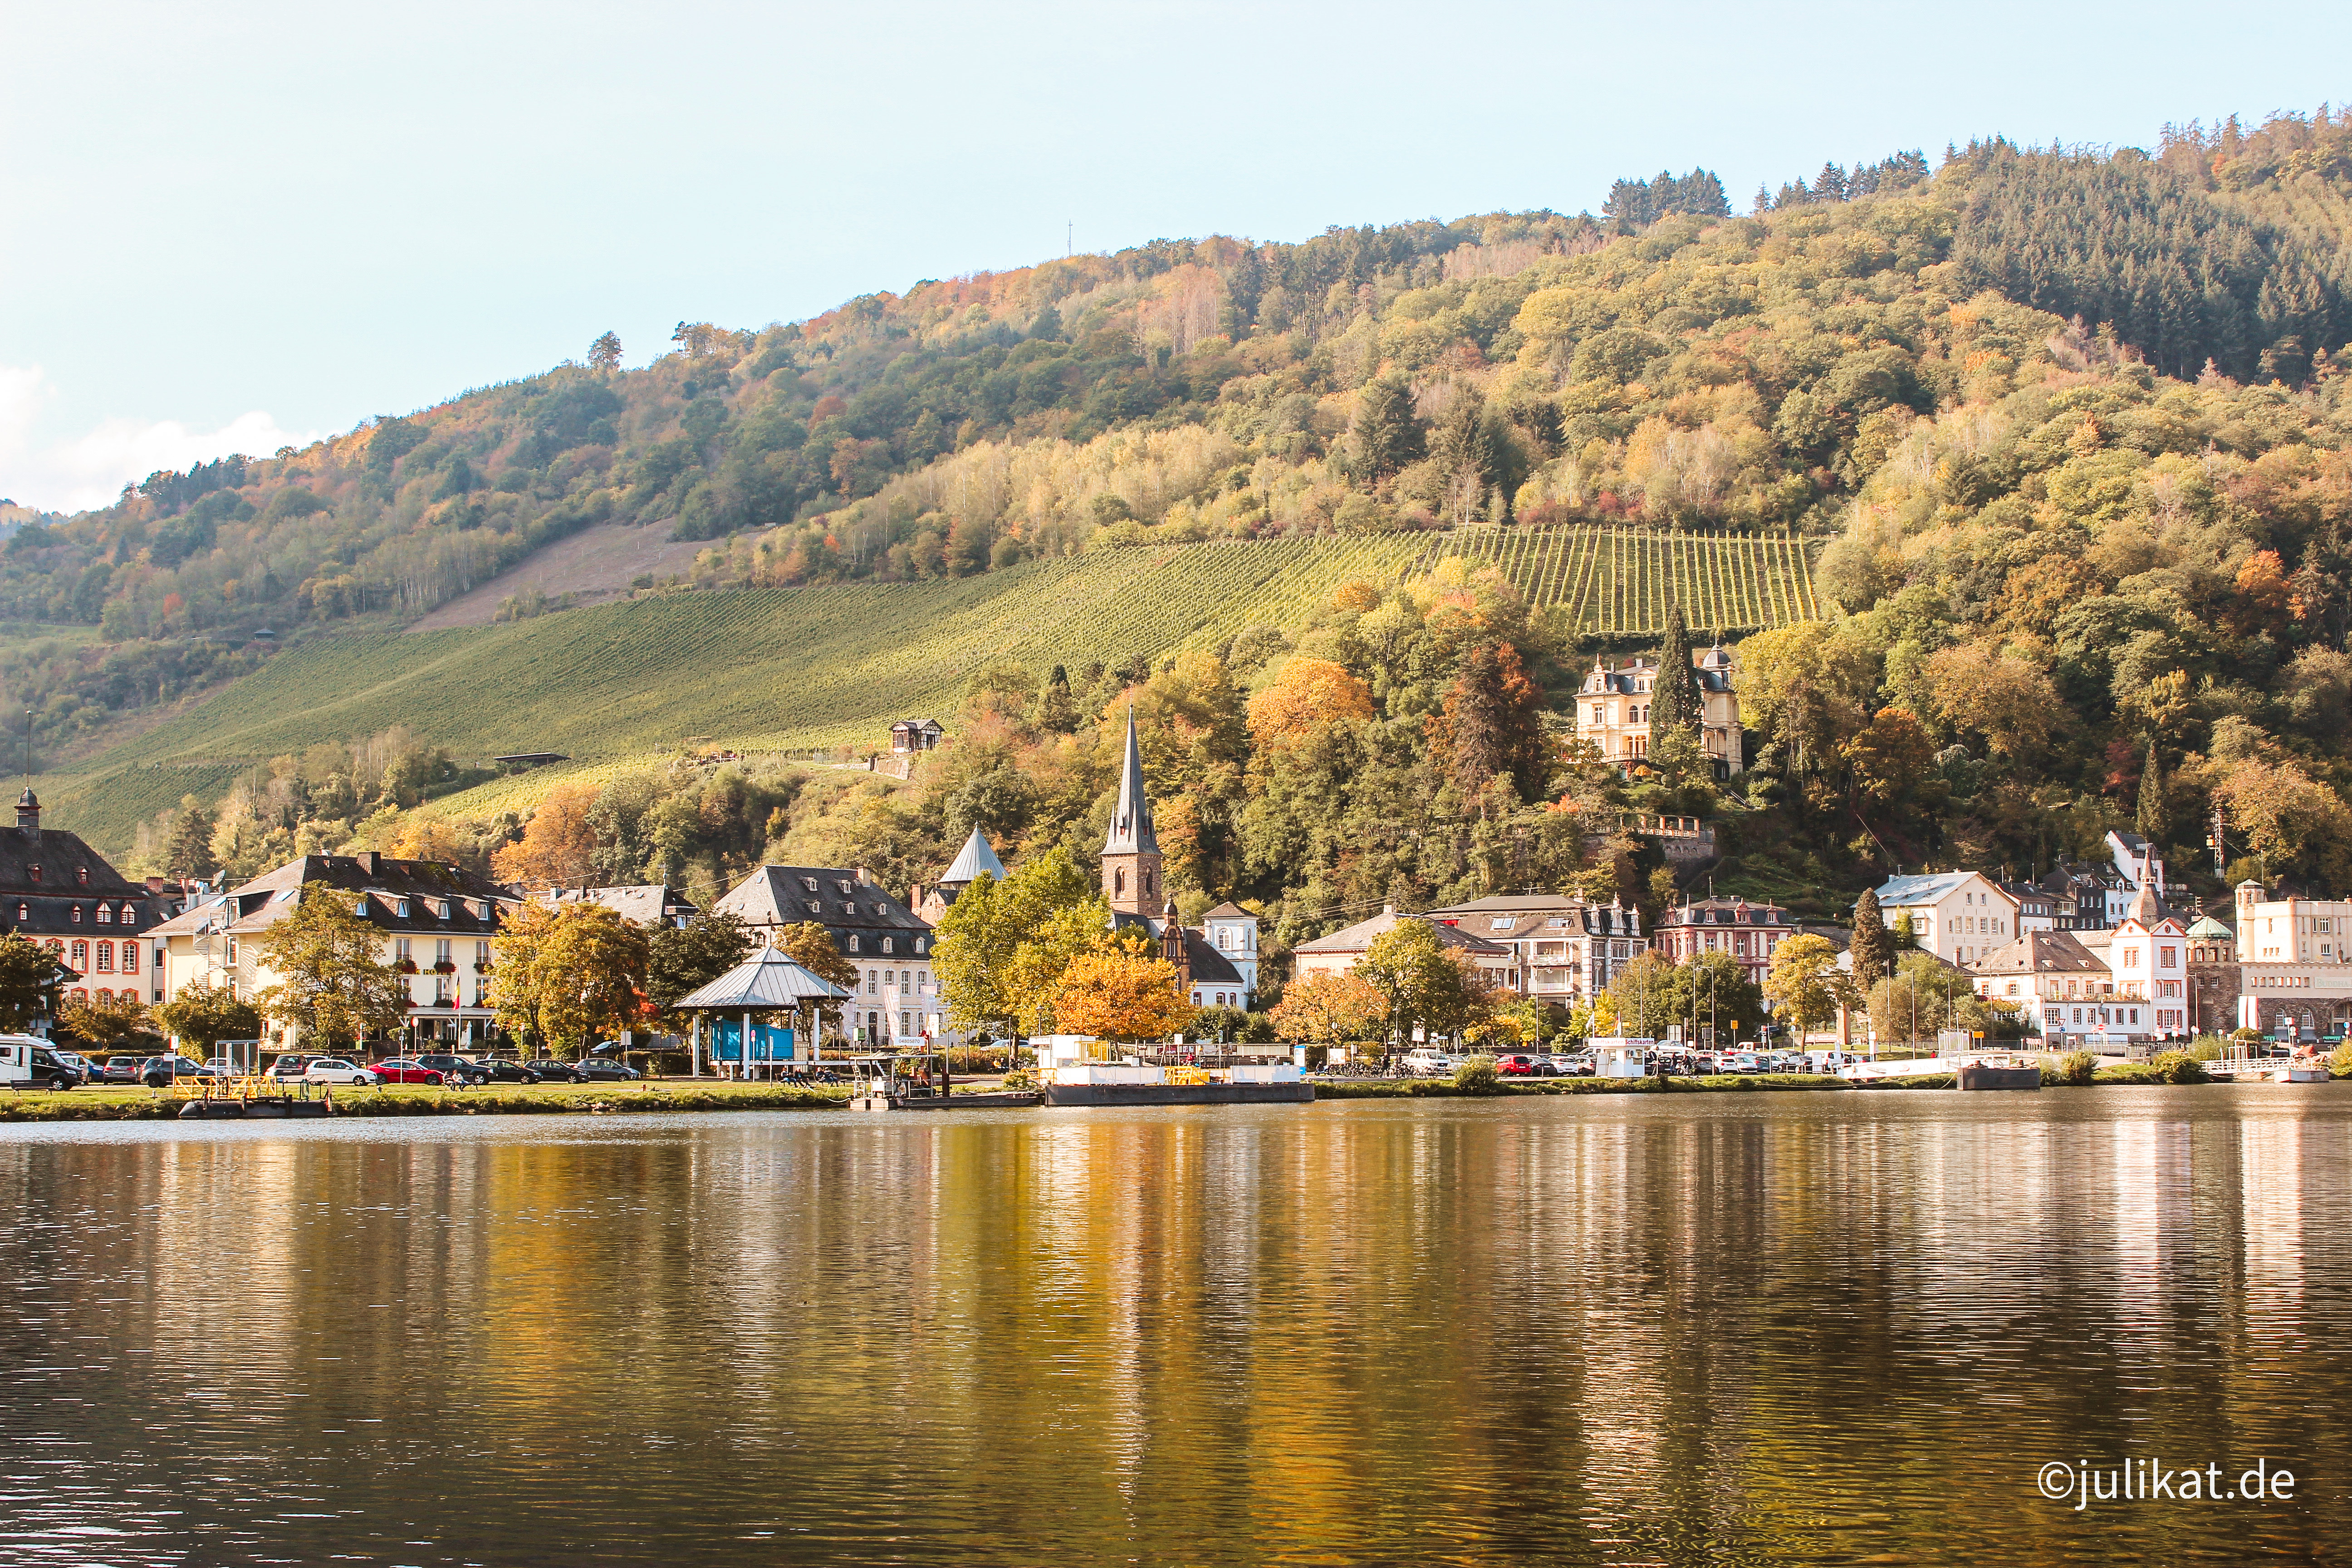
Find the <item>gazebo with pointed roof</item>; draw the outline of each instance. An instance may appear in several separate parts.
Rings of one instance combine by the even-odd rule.
[[[680,999],[675,1008],[698,1015],[693,1060],[695,1073],[699,1074],[702,1056],[700,1014],[740,1014],[746,1072],[751,1066],[751,1013],[788,1010],[798,1016],[803,1008],[848,998],[851,993],[814,973],[772,945],[765,943],[741,963]]]
[[[961,890],[984,873],[1000,881],[1006,876],[1005,868],[980,827],[975,826],[954,860],[940,879],[940,885]]]

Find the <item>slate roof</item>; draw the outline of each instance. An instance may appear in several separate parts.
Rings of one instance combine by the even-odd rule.
[[[1258,918],[1248,910],[1232,902],[1223,902],[1208,910],[1204,916],[1203,920],[1243,920],[1255,921]]]
[[[558,888],[541,890],[532,896],[551,905],[594,903],[613,910],[632,924],[646,928],[670,926],[684,919],[690,919],[700,912],[698,907],[680,891],[661,883],[580,889]]]
[[[764,944],[741,963],[675,1003],[677,1008],[730,1011],[790,1008],[808,1003],[845,999],[852,994],[823,979],[773,946]]]
[[[1881,905],[1915,905],[1937,902],[1979,874],[1972,871],[1954,871],[1944,873],[1889,878],[1876,891]]]
[[[1361,952],[1368,949],[1373,940],[1405,921],[1425,920],[1444,947],[1457,947],[1475,954],[1497,957],[1512,954],[1513,949],[1424,916],[1389,912],[1363,921],[1329,934],[1297,945],[1292,951],[1297,954]]]
[[[371,853],[357,855],[313,855],[298,858],[213,900],[201,902],[156,930],[163,934],[191,933],[216,915],[221,927],[238,934],[264,930],[294,909],[303,888],[314,883],[353,895],[354,910],[382,930],[398,934],[480,938],[495,934],[502,922],[504,908],[519,901],[516,894],[478,874],[436,861],[397,859]],[[446,918],[438,912],[445,900],[450,908]],[[404,899],[408,913],[399,912]]]
[[[1128,717],[1124,758],[1118,798],[1102,854],[1106,856],[1142,853],[1160,854],[1143,777],[1134,715],[1131,708]]]
[[[145,886],[129,881],[75,833],[55,828],[0,827],[0,896],[145,898]],[[35,866],[41,870],[37,880],[32,875]]]
[[[845,954],[849,937],[875,938],[873,946],[862,942],[856,954],[861,958],[879,953],[878,938],[887,937],[927,941],[932,928],[877,884],[860,879],[855,870],[838,868],[777,866],[760,866],[734,888],[713,901],[714,912],[731,912],[751,927],[773,929],[808,921],[824,926]]]
[[[1183,935],[1191,978],[1193,984],[1242,985],[1243,974],[1222,952],[1200,931],[1184,927]]]
[[[984,872],[999,881],[1006,876],[1005,868],[981,829],[976,826],[951,864],[938,880],[942,886],[966,887]]]
[[[1983,974],[2105,973],[2108,965],[2071,931],[2030,931],[1968,965],[1971,972]]]

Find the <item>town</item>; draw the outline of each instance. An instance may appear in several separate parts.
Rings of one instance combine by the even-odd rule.
[[[1801,919],[1782,904],[1708,890],[1710,826],[1696,816],[1633,816],[1622,826],[1675,869],[1662,907],[1537,887],[1412,910],[1392,905],[1285,947],[1250,906],[1222,900],[1186,924],[1169,880],[1131,710],[1108,831],[1091,868],[1055,850],[1012,872],[979,825],[932,880],[893,889],[865,867],[760,864],[702,906],[677,885],[502,881],[447,859],[366,852],[304,854],[235,884],[122,875],[74,833],[48,826],[28,781],[0,859],[0,895],[15,905],[5,965],[18,1021],[53,1048],[19,1079],[205,1084],[262,1069],[355,1084],[662,1075],[810,1079],[853,1062],[937,1061],[1001,1077],[1092,1062],[1286,1060],[1301,1072],[1436,1070],[1494,1058],[1517,1073],[1750,1070],[1776,1065],[1809,1071],[1951,1046],[2145,1061],[2168,1050],[2315,1055],[2341,1046],[2352,1010],[2352,904],[2248,879],[2215,910],[2189,896],[2148,838],[2110,830],[2105,859],[2060,863],[2031,880],[1966,867],[1893,874],[1832,921]],[[1659,655],[1597,660],[1578,692],[1568,750],[1624,776],[1644,773],[1664,688]],[[1718,778],[1743,766],[1735,656],[1719,643],[1687,652],[1692,727]],[[956,743],[948,725],[923,718],[891,728],[888,765],[900,777]],[[730,973],[765,959],[795,977],[784,994],[728,986]]]

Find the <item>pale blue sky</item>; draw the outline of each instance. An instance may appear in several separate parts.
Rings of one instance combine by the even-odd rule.
[[[2182,4],[1792,5],[1217,4],[789,5],[415,0],[400,6],[0,0],[0,57],[8,66],[0,128],[0,495],[48,507],[91,504],[154,468],[336,429],[574,357],[609,326],[641,363],[681,317],[749,327],[810,315],[856,294],[1058,254],[1067,219],[1082,250],[1216,232],[1289,240],[1346,224],[1532,207],[1597,208],[1612,177],[1711,166],[1743,209],[1759,183],[1995,132],[2022,140],[2152,144],[2164,121],[2308,108],[2352,90],[2352,5],[2308,4],[2224,9]]]

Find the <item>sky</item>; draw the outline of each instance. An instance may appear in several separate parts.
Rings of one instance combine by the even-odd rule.
[[[856,295],[1059,255],[1211,233],[1297,240],[1331,226],[1531,208],[1598,209],[1613,178],[1713,168],[1743,210],[1755,189],[1855,161],[1999,133],[2021,142],[2153,145],[2163,123],[2313,108],[2352,93],[2352,5],[2269,4],[2226,21],[2208,5],[1705,3],[1222,3],[778,4],[415,0],[402,6],[0,0],[8,105],[0,119],[0,497],[50,510],[100,505],[147,473],[236,451],[261,454],[580,357],[599,331],[616,331],[630,365],[656,356],[680,319],[748,327],[805,318]]]

